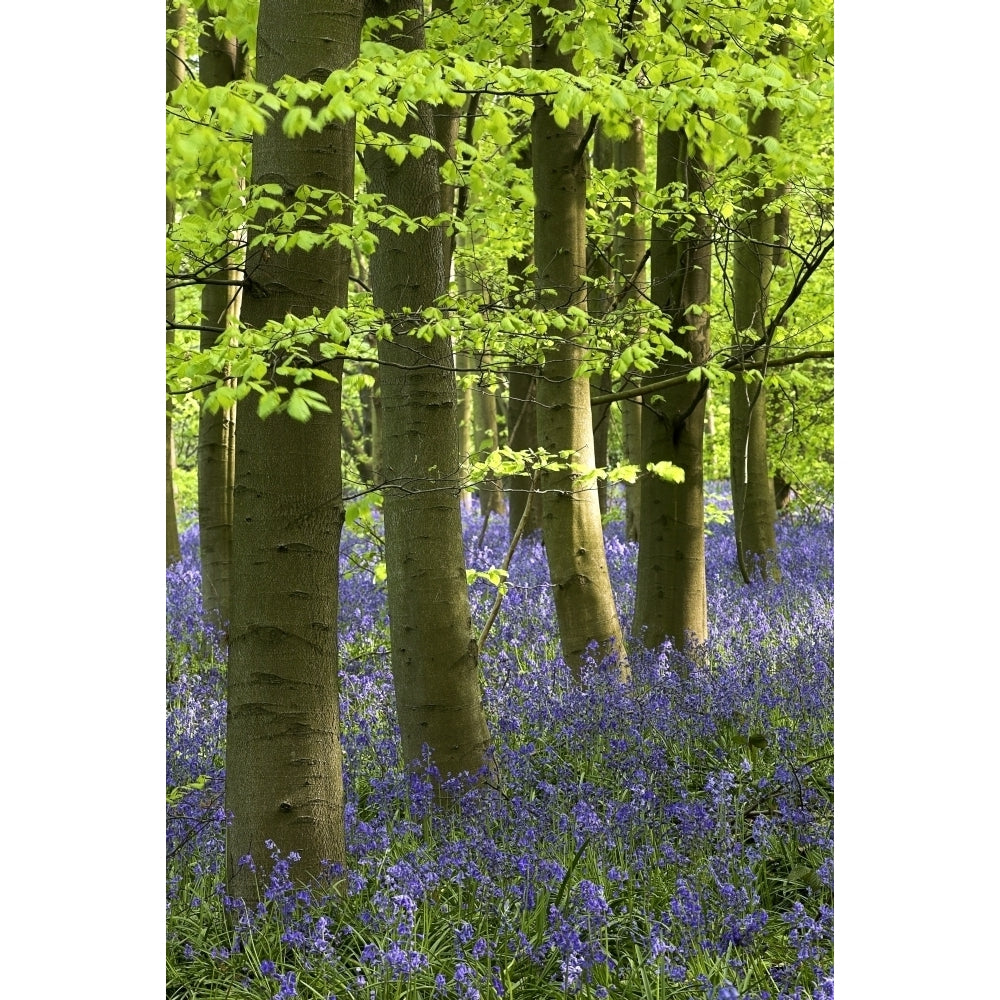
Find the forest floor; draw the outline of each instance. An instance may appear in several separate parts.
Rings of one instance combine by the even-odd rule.
[[[224,877],[225,656],[219,638],[201,620],[196,524],[184,532],[182,561],[167,573],[167,998],[340,999],[418,998],[541,1000],[548,997],[821,1000],[833,997],[833,516],[790,509],[777,524],[782,581],[744,585],[738,575],[724,492],[719,489],[706,545],[710,632],[704,666],[682,680],[672,650],[629,650],[634,680],[626,687],[596,671],[585,690],[574,685],[560,658],[544,553],[538,539],[522,539],[510,568],[510,585],[481,655],[486,705],[501,787],[469,790],[449,813],[433,806],[429,781],[400,769],[389,660],[384,585],[373,581],[379,551],[371,538],[345,531],[342,552],[340,663],[349,864],[346,893],[296,890],[293,859],[275,845],[264,904],[251,908],[225,896]],[[626,541],[619,510],[606,527],[609,566],[626,629],[632,614],[636,547]],[[466,546],[469,568],[485,571],[500,564],[508,542],[506,519],[467,515]],[[473,627],[480,628],[497,592],[487,579],[472,583]]]

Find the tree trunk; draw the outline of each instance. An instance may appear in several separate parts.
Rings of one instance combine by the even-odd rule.
[[[173,478],[173,473],[176,463],[172,421],[172,402],[169,395],[166,399],[165,449],[166,469],[166,563],[168,567],[181,559],[175,489]],[[167,44],[166,53],[166,92],[168,96],[182,81],[186,73],[184,59],[185,55],[183,46]],[[166,343],[168,347],[174,342],[172,324],[175,318],[175,292],[168,287],[165,294],[166,330]],[[181,29],[185,18],[185,9],[181,5],[174,7],[168,3],[166,11],[166,26],[168,31]],[[168,197],[166,203],[166,224],[169,232],[175,221],[175,205]]]
[[[459,352],[457,365],[464,374],[460,391],[460,432],[463,469],[469,470],[469,462],[483,462],[499,445],[497,402],[495,392],[484,387],[483,373],[489,369],[490,355]],[[502,514],[505,510],[502,485],[495,477],[481,477],[471,486],[478,498],[480,514],[485,518],[494,513]],[[459,267],[456,274],[459,295],[464,297],[470,294],[483,295],[483,287],[476,276]],[[463,250],[469,249],[465,240],[459,244]]]
[[[624,458],[627,464],[642,466],[641,439],[641,396],[620,401],[622,425]],[[625,536],[628,541],[638,542],[641,507],[641,482],[637,479],[635,483],[625,483]]]
[[[364,435],[357,432],[353,423],[353,419],[344,414],[341,430],[341,440],[344,452],[351,457],[357,470],[359,481],[354,485],[358,488],[369,488],[375,485],[375,470],[370,456],[365,447]]]
[[[643,214],[639,201],[639,187],[637,178],[645,173],[645,137],[641,118],[635,118],[629,138],[615,144],[614,167],[620,171],[629,171],[631,175],[626,187],[628,202],[627,216],[619,229],[613,258],[617,273],[617,287],[621,306],[626,309],[626,324],[633,324],[632,314],[627,311],[629,303],[641,300],[647,294],[648,286],[644,260],[647,239]],[[641,397],[620,401],[625,461],[630,464],[641,464]],[[625,487],[625,537],[633,542],[638,540],[641,485],[638,481]],[[633,332],[632,339],[637,340],[645,334],[638,326]]]
[[[615,600],[608,572],[597,491],[594,482],[580,482],[595,466],[589,378],[575,375],[586,353],[577,339],[557,335],[540,372],[536,390],[539,446],[555,456],[563,452],[572,456],[572,469],[543,472],[543,534],[559,626],[563,657],[578,680],[589,652],[600,662],[607,659],[624,680],[629,672]],[[586,308],[586,178],[582,120],[573,118],[565,129],[558,128],[544,99],[537,97],[532,124],[533,185],[535,197],[534,244],[538,306],[545,309]],[[531,7],[533,65],[539,69],[561,68],[572,73],[572,52],[557,52],[559,37],[551,34],[546,8]],[[557,0],[550,6],[560,13],[575,9],[574,0]]]
[[[463,111],[462,106],[454,107],[444,103],[433,108],[434,136],[443,149],[441,162],[454,161],[456,157],[456,147]],[[442,238],[442,252],[446,290],[449,286],[452,274],[456,232],[451,228],[444,231]],[[441,212],[454,213],[456,189],[455,185],[440,180]],[[452,0],[432,0],[431,6],[434,16],[450,15],[452,10]],[[370,7],[375,14],[375,5]]]
[[[533,368],[522,365],[512,365],[509,375],[507,417],[507,444],[514,451],[536,451],[538,446],[537,418],[535,406],[536,374]],[[532,488],[532,476],[530,471],[526,474],[507,476],[504,486],[507,497],[509,535],[514,536],[527,504],[531,505],[523,531],[525,537],[542,529],[542,495]],[[530,251],[523,255],[508,257],[507,268],[513,290],[510,303],[514,308],[524,303],[523,295],[526,284],[526,271],[533,259]],[[531,166],[530,142],[519,153],[517,165],[523,169]]]
[[[198,441],[198,516],[203,609],[209,619],[220,625],[227,625],[230,618],[232,557],[233,479],[235,471],[235,422],[236,406],[210,413],[202,409],[199,418]],[[237,78],[238,46],[233,38],[219,39],[212,26],[210,8],[203,6],[200,12],[203,27],[200,43],[199,74],[205,86],[225,86]],[[226,327],[228,317],[238,310],[236,272],[229,267],[226,256],[220,247],[218,267],[207,273],[207,277],[232,284],[205,284],[201,292],[202,321],[206,327]],[[214,346],[220,334],[205,329],[200,335],[200,347],[204,351]]]
[[[166,404],[167,408],[166,421],[166,563],[168,567],[179,561],[181,555],[177,514],[176,493],[173,481],[173,472],[175,465],[175,452],[172,425],[172,402],[168,399]],[[168,301],[168,322],[172,320],[172,303]],[[167,344],[172,343],[172,333],[167,334]]]
[[[495,391],[484,388],[483,374],[490,368],[490,355],[461,352],[458,365],[466,374],[466,381],[472,376],[472,384],[465,387],[462,408],[463,465],[468,458],[475,462],[483,462],[499,445],[497,402]],[[479,502],[480,513],[484,518],[493,513],[503,514],[505,510],[502,485],[496,478],[490,477],[478,481],[474,486]],[[464,297],[470,294],[483,295],[484,289],[477,276],[460,267],[456,273],[459,295]],[[460,245],[464,251],[468,249],[467,243],[463,240]]]
[[[442,778],[487,767],[489,738],[483,709],[477,645],[472,632],[460,514],[461,469],[458,442],[457,396],[452,347],[447,339],[424,340],[411,333],[415,322],[402,311],[424,309],[446,290],[441,227],[396,233],[381,228],[370,268],[375,306],[383,310],[393,329],[393,339],[380,341],[383,435],[385,541],[392,668],[404,763],[410,765],[422,759],[425,745]],[[441,205],[437,155],[433,150],[395,165],[384,154],[372,149],[364,156],[371,189],[410,216],[436,216]],[[418,7],[417,17],[405,17],[397,34],[390,28],[380,40],[407,51],[423,46],[423,5],[410,0],[370,1],[370,13],[391,18]],[[430,107],[419,104],[403,126],[383,125],[384,131],[408,139],[413,133],[435,137],[433,116]]]
[[[592,409],[594,445],[594,456],[595,468],[606,469],[609,463],[609,436],[611,423],[614,418],[615,410],[612,404],[597,404]],[[607,480],[599,477],[596,484],[598,496],[598,506],[602,518],[608,512]],[[606,371],[599,376],[592,377],[591,384],[594,393],[609,393],[612,387],[610,374]]]
[[[735,380],[730,385],[730,470],[738,564],[746,582],[756,575],[780,578],[776,555],[775,518],[776,511],[767,453],[767,390],[760,374],[747,375],[737,369]],[[766,211],[769,195],[749,197],[746,204],[748,217],[740,226],[733,254],[733,313],[737,350],[742,350],[745,343],[758,341],[764,334],[775,255],[775,217]],[[757,148],[762,150],[764,137],[780,137],[781,116],[777,109],[764,108],[750,129]],[[746,361],[764,361],[763,352],[750,352]]]
[[[642,477],[635,615],[631,630],[651,649],[670,639],[676,649],[691,653],[707,639],[707,606],[705,572],[703,471],[704,385],[686,382],[644,396],[641,436],[642,466],[666,460],[683,469],[684,483],[672,483],[645,472]],[[661,218],[654,225],[651,243],[651,282],[653,303],[673,321],[671,337],[696,366],[706,363],[709,353],[709,304],[712,255],[711,228],[700,197],[708,185],[708,171],[681,132],[663,130],[657,139],[657,188],[661,190],[678,181],[684,182],[696,221],[692,235],[682,238],[674,224]],[[649,383],[678,375],[683,365],[668,358],[646,378]]]
[[[474,488],[468,483],[467,476],[474,451],[474,425],[475,417],[472,386],[468,383],[470,374],[475,368],[473,358],[466,352],[460,351],[455,354],[455,365],[461,376],[457,385],[457,414],[459,441],[459,457],[463,482],[460,499],[461,509],[471,513]],[[458,276],[459,294],[463,294],[462,289],[463,277],[460,271]]]
[[[596,319],[606,316],[613,306],[613,288],[614,278],[612,237],[605,237],[603,243],[598,245],[592,236],[588,243],[587,274],[592,283],[588,286],[587,301],[589,314]],[[608,466],[609,425],[613,415],[612,404],[605,403],[592,406],[592,417],[594,441],[594,460],[597,468],[602,469]],[[614,143],[598,127],[593,137],[593,167],[595,171],[610,170],[614,164]],[[590,378],[594,394],[611,392],[610,374],[605,371]],[[602,478],[597,481],[599,507],[602,518],[607,512],[607,480]]]
[[[314,384],[332,410],[301,423],[282,413],[260,420],[253,395],[240,405],[234,497],[234,579],[228,684],[226,807],[233,815],[227,840],[227,879],[230,894],[254,899],[265,883],[239,862],[248,854],[259,868],[267,866],[269,839],[284,853],[295,850],[301,857],[291,876],[303,884],[321,875],[323,860],[346,862],[338,680],[338,563],[343,514],[340,456],[340,381]],[[298,0],[262,0],[258,22],[257,77],[267,85],[284,75],[321,80],[358,57],[362,21],[362,0],[343,0],[320,11]],[[244,296],[241,319],[251,328],[290,314],[300,317],[346,305],[350,261],[348,251],[336,243],[320,249],[250,254],[248,266],[257,294]],[[253,183],[278,183],[288,198],[301,184],[352,194],[354,172],[354,122],[337,124],[299,139],[286,138],[277,120],[253,143]]]
[[[167,396],[166,403],[166,436],[165,440],[166,460],[166,563],[168,567],[179,561],[181,556],[178,524],[176,494],[173,478],[173,473],[176,463],[172,421],[172,400]],[[166,321],[168,325],[166,336],[167,347],[173,343],[173,333],[169,326],[174,320],[174,292],[169,289],[166,293]],[[168,202],[168,224],[172,221],[173,205]]]
[[[477,461],[484,461],[490,453],[499,447],[499,436],[496,393],[492,390],[473,385],[472,391],[473,401],[475,456]],[[477,487],[481,514],[485,517],[492,513],[503,514],[505,510],[503,491],[500,481],[495,478],[485,478]],[[483,358],[482,370],[488,366],[490,358]]]
[[[380,380],[380,373],[376,367],[374,374],[374,385],[370,388],[363,388],[358,392],[363,410],[364,434],[370,445],[372,483],[379,487],[383,481],[382,464],[382,410]]]

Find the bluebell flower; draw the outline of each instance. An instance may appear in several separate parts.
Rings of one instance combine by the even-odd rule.
[[[633,651],[633,686],[595,684],[580,692],[559,656],[545,554],[536,540],[523,539],[511,568],[512,586],[481,655],[484,694],[503,793],[456,788],[461,804],[446,815],[433,805],[428,774],[400,768],[384,596],[361,573],[341,581],[341,717],[345,764],[345,822],[350,862],[341,876],[343,895],[296,885],[294,855],[272,851],[272,869],[259,874],[263,903],[226,897],[224,781],[225,651],[197,621],[197,571],[171,576],[168,609],[168,785],[178,788],[205,774],[209,783],[171,808],[168,824],[168,934],[173,955],[198,962],[221,936],[195,950],[188,921],[214,919],[221,902],[233,922],[232,981],[267,973],[246,944],[262,935],[284,942],[290,967],[323,992],[322,970],[346,962],[358,980],[338,992],[360,998],[404,992],[407,977],[424,993],[461,1000],[500,993],[507,962],[552,975],[566,990],[598,996],[605,982],[614,997],[619,963],[643,961],[672,981],[687,982],[710,961],[734,982],[744,982],[749,954],[774,936],[787,945],[786,967],[773,969],[774,997],[832,998],[832,834],[829,766],[800,764],[827,751],[832,707],[832,519],[781,527],[789,555],[782,587],[743,586],[735,576],[731,532],[717,531],[707,541],[711,670],[697,665],[682,683],[673,649]],[[759,876],[791,836],[815,858],[816,884],[802,901]],[[614,589],[625,609],[633,599],[635,550],[611,524],[607,549]],[[478,527],[468,526],[470,564],[487,568],[506,551],[503,519],[493,519],[478,549]],[[453,945],[454,970],[429,966],[441,941]],[[752,731],[767,734],[767,745],[750,761],[744,741]],[[482,586],[472,626],[484,620],[493,592]],[[713,1000],[733,1000],[735,988],[726,983]],[[589,845],[570,873],[568,863],[583,842]],[[285,997],[304,983],[284,980]],[[423,941],[424,920],[435,938]],[[346,532],[345,547],[360,544]]]
[[[298,996],[296,985],[297,973],[293,970],[286,973],[278,974],[279,992],[273,996],[273,1000],[289,1000]]]

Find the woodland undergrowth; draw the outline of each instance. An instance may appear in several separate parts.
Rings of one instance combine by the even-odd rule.
[[[482,652],[484,689],[499,778],[498,788],[469,788],[448,813],[434,806],[429,775],[400,768],[390,672],[384,586],[373,581],[378,541],[344,531],[340,626],[348,868],[331,872],[331,889],[306,892],[294,886],[295,857],[274,844],[271,869],[258,871],[264,902],[252,907],[226,896],[224,881],[225,654],[222,642],[201,616],[196,523],[182,536],[183,557],[167,580],[167,998],[248,998],[535,1000],[552,997],[819,1000],[833,997],[833,514],[791,510],[778,521],[782,581],[744,585],[739,577],[724,491],[717,487],[707,543],[710,638],[685,680],[673,650],[629,650],[634,680],[625,687],[593,665],[584,688],[575,686],[560,658],[541,541],[522,539],[510,567],[510,584]],[[636,552],[614,507],[606,528],[608,559],[623,622],[631,620]],[[486,524],[470,512],[465,521],[469,568],[486,571],[501,564],[508,541],[505,517]],[[472,583],[474,628],[482,627],[497,593],[481,576]]]

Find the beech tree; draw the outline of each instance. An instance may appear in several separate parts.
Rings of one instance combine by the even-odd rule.
[[[497,396],[490,379],[492,360],[484,350],[476,354],[466,351],[458,353],[458,366],[462,371],[461,382],[462,403],[461,432],[463,442],[462,461],[484,462],[490,453],[496,450],[500,444],[498,417]],[[502,485],[494,474],[484,473],[473,486],[479,502],[479,511],[485,518],[494,513],[503,514],[505,510]],[[465,254],[463,258],[465,266],[458,267],[456,275],[458,295],[463,298],[473,294],[484,297],[484,288],[466,268],[473,255]]]
[[[341,484],[339,363],[330,364],[333,378],[316,382],[321,404],[306,422],[278,412],[263,419],[253,395],[239,403],[233,542],[234,578],[229,664],[226,763],[226,808],[233,815],[226,844],[229,893],[251,899],[260,891],[254,874],[241,860],[249,855],[260,868],[268,860],[268,840],[301,856],[294,875],[304,881],[321,875],[323,861],[345,861],[342,755],[340,741],[337,625],[340,537],[344,514]],[[257,216],[257,240],[246,262],[250,292],[243,297],[241,320],[250,331],[279,342],[295,318],[321,317],[346,304],[350,253],[340,242],[321,239],[289,243],[297,231],[321,232],[343,219],[354,178],[355,132],[353,119],[333,122],[307,138],[290,136],[294,129],[287,116],[254,139],[251,182],[277,192],[285,204],[308,198],[318,209],[288,232],[283,211]],[[261,0],[257,33],[257,77],[268,86],[286,75],[303,80],[324,80],[332,70],[350,65],[358,55],[362,22],[362,0],[339,0],[320,9],[301,0]],[[288,366],[278,364],[273,390],[291,401],[300,388]],[[320,361],[325,355],[314,337],[309,358]]]
[[[236,405],[229,405],[212,410],[201,408],[198,430],[198,507],[199,541],[203,607],[207,615],[220,624],[227,626],[230,616],[233,506],[233,490],[235,470],[235,427]],[[201,288],[202,330],[200,334],[201,350],[210,350],[229,327],[229,318],[238,315],[239,273],[230,266],[228,247],[220,247]],[[205,87],[225,87],[238,78],[239,47],[235,38],[217,31],[210,7],[205,4],[200,10],[199,76]]]
[[[383,505],[392,666],[403,759],[409,765],[422,760],[425,746],[442,779],[466,772],[475,774],[489,765],[489,737],[483,708],[477,644],[472,631],[460,511],[461,467],[458,439],[457,391],[451,342],[446,336],[419,336],[422,312],[447,290],[442,226],[425,222],[409,231],[377,227],[378,246],[371,258],[370,272],[375,306],[382,311],[392,331],[377,346],[381,369]],[[441,196],[433,114],[429,105],[419,102],[412,109],[406,106],[400,124],[390,120],[383,125],[386,141],[409,145],[422,136],[424,153],[393,160],[389,147],[366,149],[364,161],[370,191],[410,219],[433,220],[439,215]],[[424,47],[423,6],[410,0],[367,0],[368,16],[402,21],[399,29],[382,20],[378,39],[406,53]]]
[[[239,860],[267,838],[303,854],[311,878],[323,857],[340,858],[336,697],[337,558],[342,510],[341,449],[371,503],[382,503],[393,672],[403,760],[410,765],[427,749],[441,776],[479,771],[490,759],[462,548],[460,495],[472,486],[461,465],[455,352],[475,360],[483,386],[507,386],[507,405],[476,478],[506,480],[510,532],[542,527],[564,658],[578,678],[591,651],[629,676],[619,614],[608,576],[598,490],[602,476],[635,484],[627,531],[639,538],[634,634],[691,650],[705,638],[703,431],[709,388],[721,438],[728,427],[728,381],[763,378],[791,402],[814,391],[794,365],[830,362],[833,324],[817,318],[828,304],[829,141],[815,139],[829,104],[832,24],[828,0],[670,7],[670,12],[577,0],[519,6],[455,1],[374,0],[320,10],[263,0],[256,80],[212,78],[207,35],[202,78],[176,88],[177,113],[168,120],[169,189],[179,207],[167,251],[182,318],[169,317],[168,389],[204,394],[208,417],[238,407],[237,483],[234,495],[229,801],[236,817],[229,860],[234,888],[253,891]],[[713,243],[722,260],[716,275],[733,273],[725,233],[753,215],[750,198],[795,176],[802,184],[780,197],[791,209],[791,229],[815,238],[789,247],[789,266],[770,275],[763,327],[728,315],[727,288],[711,284]],[[625,469],[598,469],[593,413],[615,417],[620,403]],[[214,274],[243,288],[240,322],[221,338],[223,303],[193,290]],[[251,36],[255,4],[210,0],[222,38]],[[789,70],[753,58],[772,23],[788,14]],[[603,285],[589,296],[586,266],[588,187],[594,248],[606,257]],[[762,134],[763,108],[782,112],[780,150]],[[453,288],[450,258],[470,283]],[[228,156],[235,166],[223,176],[215,162]],[[341,384],[352,413],[342,421]],[[372,37],[357,41],[366,14]]]
[[[513,451],[521,453],[535,453],[538,447],[538,429],[535,397],[537,386],[536,370],[533,365],[515,362],[508,372],[507,441]],[[524,530],[526,535],[542,530],[542,499],[539,491],[532,489],[532,475],[521,470],[508,476],[505,483],[507,499],[509,533],[513,537],[522,518],[525,508],[529,508]],[[533,260],[532,250],[523,247],[506,258],[505,264],[510,286],[508,303],[514,309],[524,305],[528,287],[526,273]],[[530,134],[515,152],[514,168],[524,171],[531,168]]]
[[[180,546],[174,482],[175,454],[171,397],[166,398],[166,435],[165,439],[166,477],[166,564],[169,566],[180,559]],[[186,75],[185,52],[180,32],[185,16],[185,10],[182,4],[174,4],[168,1],[166,12],[167,46],[166,51],[166,91],[168,102],[172,92]],[[174,341],[173,325],[175,317],[175,293],[168,278],[166,292],[166,341],[168,350]],[[168,235],[174,224],[176,210],[174,201],[168,193],[166,200],[166,222]]]
[[[472,387],[474,441],[477,446],[477,457],[481,460],[485,460],[489,453],[496,450],[500,443],[496,393],[492,387],[477,384]],[[492,513],[505,514],[505,508],[502,485],[495,476],[487,476],[476,485],[479,498],[480,512],[485,517]],[[485,356],[480,367],[482,374],[478,381],[482,384],[490,364],[490,359]]]
[[[587,474],[595,470],[593,429],[589,378],[577,373],[586,355],[579,336],[586,321],[586,172],[583,118],[577,117],[560,126],[545,98],[537,98],[532,124],[533,187],[535,196],[534,245],[538,305],[571,316],[566,333],[555,335],[537,378],[536,391],[539,446],[564,461],[565,469],[543,471],[541,482],[543,501],[542,528],[564,659],[578,677],[589,649],[598,661],[611,660],[623,678],[628,676],[627,657],[607,567],[596,478]],[[549,7],[531,6],[533,68],[574,74],[572,51],[562,51],[553,15],[570,13],[575,7],[573,0],[559,0]]]
[[[730,481],[732,491],[737,562],[745,582],[758,575],[780,579],[776,548],[775,525],[776,502],[767,449],[767,384],[762,369],[747,369],[746,363],[766,362],[769,345],[765,330],[772,282],[779,252],[776,213],[770,208],[778,191],[768,188],[760,166],[750,169],[743,206],[744,216],[738,225],[732,257],[732,313],[734,329],[734,355],[738,363],[729,393],[730,415]],[[776,147],[780,139],[782,114],[777,106],[767,105],[751,113],[748,132],[756,162],[765,158],[768,146]],[[765,49],[767,55],[785,59],[789,48],[787,35],[781,33]],[[778,18],[768,26],[787,30],[788,18]]]
[[[669,386],[645,391],[641,429],[641,454],[647,473],[641,480],[635,616],[631,630],[651,648],[670,638],[678,650],[691,651],[707,638],[707,604],[704,557],[703,435],[705,384],[680,380]],[[670,355],[648,376],[647,385],[672,378],[691,365],[704,365],[709,355],[709,306],[712,257],[711,223],[704,209],[696,207],[708,186],[710,176],[704,160],[683,133],[664,128],[657,138],[657,189],[670,190],[680,184],[684,212],[660,213],[651,235],[651,281],[653,302],[671,321],[671,339],[683,355]],[[668,477],[651,471],[662,461],[671,464]],[[694,223],[682,217],[694,214]]]
[[[780,576],[775,549],[775,504],[767,450],[767,387],[761,371],[743,367],[743,363],[763,360],[763,351],[745,350],[746,345],[763,340],[775,251],[775,218],[767,209],[768,195],[755,195],[747,198],[747,216],[740,226],[733,255],[733,320],[736,336],[736,347],[741,364],[730,387],[730,480],[732,490],[737,557],[740,570],[746,580],[755,575]],[[758,113],[751,133],[758,142],[769,136],[777,140],[780,133],[780,112],[773,108],[764,108]]]
[[[620,226],[615,240],[614,263],[617,277],[616,296],[626,309],[622,322],[626,325],[626,339],[638,341],[644,336],[640,323],[641,312],[627,307],[640,304],[648,292],[648,281],[646,277],[646,249],[647,243],[645,215],[640,202],[640,178],[645,172],[645,134],[642,119],[636,118],[632,123],[628,138],[616,143],[614,149],[614,167],[625,176],[625,197],[628,204],[619,212]],[[624,457],[627,463],[641,465],[641,397],[620,401]],[[641,504],[641,484],[625,483],[625,533],[628,540],[638,541]]]

